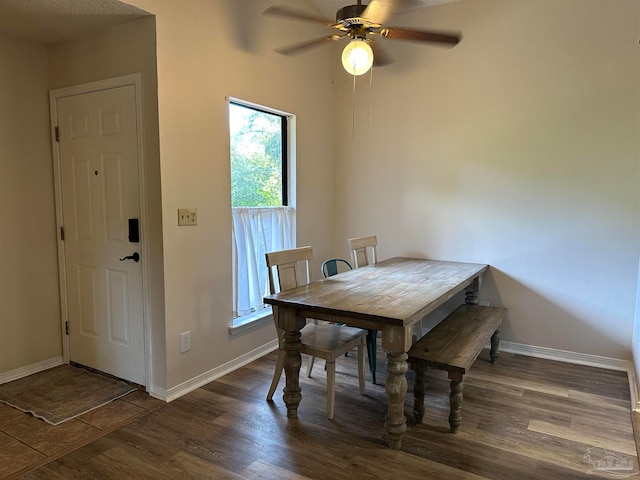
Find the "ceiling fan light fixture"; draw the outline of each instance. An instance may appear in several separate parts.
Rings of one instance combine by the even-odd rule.
[[[352,75],[361,75],[367,72],[372,67],[374,58],[373,50],[365,39],[357,37],[351,40],[345,47],[342,54],[342,62],[343,66],[348,73]]]

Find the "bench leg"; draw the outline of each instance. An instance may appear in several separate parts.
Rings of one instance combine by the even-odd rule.
[[[491,364],[495,364],[499,356],[500,329],[497,329],[494,333],[491,338],[491,345],[490,352]]]
[[[413,409],[415,420],[417,424],[421,424],[425,411],[424,405],[425,387],[425,366],[414,362],[411,366],[415,373],[414,392],[413,390],[414,398],[414,405]]]
[[[449,372],[450,384],[450,410],[449,421],[451,432],[456,434],[461,422],[461,414],[463,398],[463,375],[458,373]]]

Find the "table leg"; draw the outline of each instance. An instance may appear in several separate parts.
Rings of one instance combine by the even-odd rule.
[[[301,390],[299,382],[299,376],[302,362],[300,352],[301,340],[301,334],[300,330],[305,326],[307,320],[303,317],[297,317],[295,309],[288,309],[280,307],[274,309],[274,314],[278,328],[283,332],[281,348],[285,352],[284,363],[285,380],[286,380],[283,397],[283,400],[287,408],[287,418],[297,418],[297,410],[301,400]]]
[[[389,438],[389,446],[394,449],[401,449],[401,440],[407,428],[406,423],[406,417],[404,414],[404,402],[407,391],[407,380],[405,375],[408,369],[407,362],[408,355],[404,352],[399,353],[387,352],[387,370],[389,374],[386,383],[386,390],[388,401],[388,412],[385,425]]]
[[[477,305],[479,302],[479,292],[481,284],[481,277],[476,277],[469,286],[465,288],[465,304],[472,304]]]
[[[283,397],[284,402],[287,407],[287,418],[297,418],[297,410],[302,397],[299,382],[299,374],[301,367],[300,340],[301,334],[299,330],[297,331],[286,331],[283,336],[283,343],[282,347],[285,351],[284,368],[286,382]]]

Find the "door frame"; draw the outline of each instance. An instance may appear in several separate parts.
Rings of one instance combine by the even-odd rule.
[[[57,109],[57,100],[61,98],[132,85],[135,89],[138,164],[139,178],[139,186],[141,245],[142,297],[145,375],[145,386],[148,392],[151,385],[152,373],[152,364],[150,360],[151,335],[148,315],[150,311],[149,296],[149,271],[148,254],[149,248],[148,227],[146,211],[146,183],[145,179],[144,142],[142,100],[142,85],[140,72],[62,88],[49,90],[50,117],[50,124],[52,148],[55,203],[56,229],[59,275],[61,316],[61,329],[64,363],[68,364],[70,360],[69,337],[66,333],[65,325],[68,320],[67,283],[64,243],[61,237],[61,230],[64,223],[62,207],[62,192],[59,144],[56,139],[56,130],[58,114]]]

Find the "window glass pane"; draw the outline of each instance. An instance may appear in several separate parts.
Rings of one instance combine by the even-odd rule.
[[[241,105],[230,103],[229,108],[230,127],[231,173],[232,207],[270,207],[283,205],[283,116],[265,112]]]

